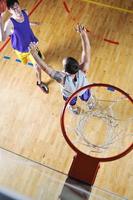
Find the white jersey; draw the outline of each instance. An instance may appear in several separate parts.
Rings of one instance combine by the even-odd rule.
[[[79,70],[76,74],[76,81],[74,81],[72,76],[70,74],[66,73],[66,75],[64,79],[64,83],[62,87],[62,95],[66,97],[68,97],[74,93],[74,92],[80,88],[89,84],[86,78],[86,74],[83,71]],[[82,95],[85,91],[84,89],[83,91],[81,91],[78,95],[78,96]]]

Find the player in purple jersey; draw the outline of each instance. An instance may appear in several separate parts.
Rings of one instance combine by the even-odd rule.
[[[11,16],[6,22],[4,26],[3,27],[3,23],[2,14],[0,17],[0,41],[5,41],[8,36],[10,36],[11,40],[11,43],[12,47],[15,51],[18,57],[22,62],[22,63],[27,64],[28,60],[29,60],[33,63],[36,74],[37,80],[37,84],[43,91],[44,92],[48,93],[49,91],[47,85],[41,81],[41,69],[39,65],[38,65],[33,57],[30,53],[28,49],[29,44],[32,42],[36,44],[38,43],[38,39],[35,36],[31,28],[31,25],[34,25],[38,23],[30,23],[29,20],[26,10],[22,10],[20,7],[19,2],[18,0],[7,0],[7,6],[9,13],[10,11]],[[41,58],[42,56],[39,50],[38,49],[38,53]]]

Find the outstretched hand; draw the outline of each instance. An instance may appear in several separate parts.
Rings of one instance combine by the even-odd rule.
[[[37,24],[37,26],[41,25],[41,22],[30,22],[31,27],[32,26],[36,26]]]
[[[81,33],[87,30],[85,28],[83,25],[79,24],[78,23],[75,29],[77,32]]]

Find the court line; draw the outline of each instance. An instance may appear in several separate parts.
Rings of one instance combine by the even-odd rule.
[[[6,47],[10,40],[10,38],[7,38],[3,45],[0,47],[0,52],[2,52],[2,50]]]
[[[30,162],[41,166],[56,172],[66,176],[67,176],[69,175],[61,171],[55,169],[51,167],[41,163],[38,161],[36,161],[27,157],[24,156],[11,150],[5,148],[1,146],[0,145],[0,149],[1,149],[9,153],[14,154],[14,155],[19,157]]]
[[[91,0],[81,0],[91,4],[93,4],[104,7],[108,8],[113,9],[127,13],[133,14],[133,10],[130,10],[118,7],[109,5],[107,4],[102,3]]]
[[[11,58],[12,57],[6,55],[1,58],[8,61],[11,59]],[[29,67],[33,67],[33,63],[29,61],[28,61],[26,65],[31,66]],[[19,63],[23,63],[22,62],[21,60],[16,58],[15,61],[15,62]]]
[[[109,39],[105,38],[102,37],[104,36],[93,34],[95,33],[91,33],[93,32],[91,31],[86,28],[87,32],[90,32],[91,35],[100,40],[102,40],[109,43],[117,45],[119,45],[119,42]],[[66,1],[61,0],[63,1],[62,2],[67,13],[68,13],[68,17],[69,15],[70,17],[74,22],[79,23],[76,18],[71,15],[71,10],[68,6],[66,2]]]
[[[29,16],[33,15],[32,14],[41,3],[43,0],[40,0],[36,3],[35,4],[28,15]],[[2,51],[6,46],[9,42],[10,40],[9,36],[4,43],[0,48],[0,52],[2,52]]]

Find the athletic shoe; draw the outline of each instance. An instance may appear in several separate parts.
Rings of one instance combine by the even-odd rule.
[[[37,86],[40,87],[41,90],[46,93],[49,93],[49,89],[47,85],[43,82],[41,81],[40,85],[37,81]]]

